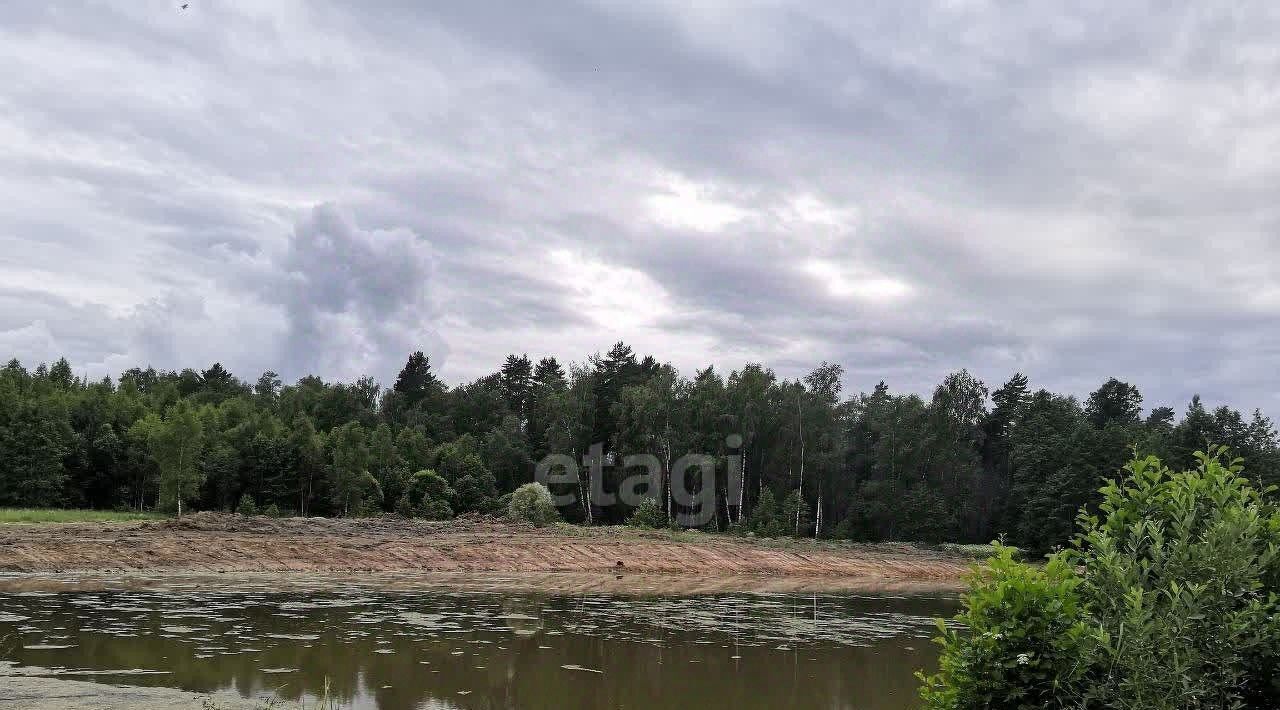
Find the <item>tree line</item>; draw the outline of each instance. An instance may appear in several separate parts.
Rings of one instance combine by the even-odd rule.
[[[948,375],[928,397],[891,391],[884,383],[850,397],[841,392],[842,367],[825,362],[800,379],[783,379],[761,364],[748,364],[725,375],[710,366],[688,376],[621,343],[568,368],[554,359],[512,355],[492,374],[452,388],[439,380],[422,352],[412,354],[390,389],[368,378],[332,383],[309,375],[287,386],[271,371],[249,383],[215,363],[207,369],[174,371],[135,368],[97,382],[76,376],[66,359],[29,370],[13,359],[0,372],[0,506],[281,511],[290,514],[344,516],[396,513],[439,519],[504,509],[513,490],[533,480],[535,463],[551,452],[582,459],[600,442],[607,491],[629,473],[621,463],[630,454],[653,454],[668,474],[671,463],[690,451],[715,456],[716,476],[690,484],[714,488],[715,515],[707,529],[852,539],[986,542],[999,537],[1024,548],[1047,549],[1069,538],[1078,510],[1098,503],[1098,488],[1139,450],[1181,467],[1193,466],[1195,451],[1215,442],[1246,458],[1263,485],[1280,482],[1280,440],[1271,421],[1256,409],[1249,417],[1224,405],[1211,411],[1194,397],[1180,417],[1168,405],[1145,410],[1135,385],[1110,379],[1083,400],[1034,388],[1018,373],[993,390],[965,370]],[[624,523],[634,512],[623,504],[600,505],[583,485],[576,502],[560,510],[572,523]],[[645,517],[670,520],[679,507],[665,476]],[[740,491],[730,496],[729,475],[741,476]]]

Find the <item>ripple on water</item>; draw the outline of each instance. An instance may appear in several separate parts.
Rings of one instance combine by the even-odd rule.
[[[396,695],[424,686],[452,695],[458,687],[473,688],[481,700],[488,697],[477,681],[510,678],[517,659],[554,676],[558,669],[568,672],[562,682],[596,682],[588,674],[624,683],[628,674],[603,660],[609,643],[622,642],[629,652],[658,654],[669,671],[677,665],[697,674],[729,663],[746,677],[762,661],[786,653],[790,663],[820,663],[833,648],[855,649],[893,639],[891,649],[913,659],[929,657],[902,642],[932,636],[935,604],[872,597],[727,594],[690,597],[543,596],[534,594],[462,593],[376,593],[339,584],[322,591],[266,593],[192,586],[79,594],[0,595],[0,622],[23,631],[25,644],[0,645],[0,658],[30,665],[53,657],[65,666],[90,666],[75,675],[175,674],[160,683],[193,688],[209,687],[207,679],[251,683],[250,691],[306,684],[313,674],[375,669],[366,692],[392,689],[381,684],[392,679]],[[115,658],[158,670],[122,671],[105,667]],[[391,675],[406,666],[420,668],[417,674]],[[297,673],[293,678],[266,678]]]

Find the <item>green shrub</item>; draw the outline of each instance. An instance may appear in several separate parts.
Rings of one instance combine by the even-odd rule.
[[[1103,643],[1086,700],[1091,703],[1125,708],[1280,707],[1280,697],[1274,678],[1280,664],[1280,590],[1276,584],[1280,565],[1280,513],[1242,476],[1240,459],[1223,464],[1220,449],[1210,448],[1209,453],[1197,452],[1197,469],[1174,474],[1154,456],[1136,460],[1125,466],[1130,474],[1124,482],[1105,485],[1098,516],[1081,516],[1082,531],[1069,555],[1083,570],[1083,593],[1089,597]]]
[[[1221,449],[1211,447],[1194,470],[1174,474],[1155,457],[1138,458],[1126,465],[1127,479],[1104,486],[1098,515],[1079,515],[1080,532],[1068,550],[1051,556],[1043,569],[1015,562],[1009,548],[997,547],[997,555],[976,575],[958,619],[968,630],[944,630],[940,673],[922,680],[926,709],[1051,707],[1144,709],[1280,707],[1276,669],[1280,663],[1280,511],[1241,474],[1240,459],[1223,464]]]
[[[1027,710],[1061,706],[1060,700],[1081,677],[1080,659],[1090,654],[1092,628],[1087,621],[1077,588],[1081,582],[1064,558],[1053,558],[1043,568],[1016,562],[1013,548],[996,545],[995,554],[984,567],[977,568],[958,620],[964,628],[956,630],[941,623],[943,652],[939,674],[922,678],[925,707],[937,710],[988,708],[995,710]]]
[[[450,519],[454,516],[454,512],[447,501],[442,499],[430,497],[425,497],[416,508],[417,516],[429,520],[446,520]]]
[[[667,519],[657,500],[651,497],[647,497],[636,508],[627,521],[628,526],[639,528],[654,529],[666,527]]]
[[[269,517],[276,518],[282,517],[282,513],[280,509],[277,505],[273,503],[265,509],[263,514]]]
[[[381,501],[371,498],[361,499],[359,507],[356,512],[356,517],[365,518],[370,518],[381,517],[384,513],[383,507]]]
[[[500,513],[509,510],[510,505],[514,492],[509,492],[495,499],[493,503],[493,508],[490,512]]]
[[[414,508],[409,495],[407,492],[396,499],[395,512],[402,517],[407,518],[412,518],[414,514]]]
[[[259,513],[256,503],[250,495],[246,494],[241,496],[236,508],[236,512],[241,515],[248,516],[258,515]]]
[[[448,500],[454,498],[455,492],[446,479],[434,470],[428,469],[417,472],[412,475],[409,485],[409,494],[413,500],[419,501],[426,497]]]
[[[414,473],[410,480],[408,494],[410,502],[417,501],[412,507],[413,512],[419,517],[430,520],[446,520],[454,517],[454,511],[450,503],[456,496],[456,491],[445,478],[431,468]]]
[[[798,490],[794,490],[784,500],[782,504],[782,512],[778,521],[781,535],[796,536],[806,536],[812,527],[811,511],[807,502]]]
[[[540,527],[560,520],[560,515],[548,490],[542,483],[529,483],[521,486],[513,492],[508,509],[508,515],[513,519],[528,522]]]
[[[762,537],[777,537],[789,535],[794,529],[793,525],[789,526],[785,513],[779,511],[777,502],[772,490],[766,487],[761,493],[759,498],[746,523],[747,529]]]

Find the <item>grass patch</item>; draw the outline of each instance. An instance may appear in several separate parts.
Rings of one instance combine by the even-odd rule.
[[[996,548],[990,544],[965,544],[943,543],[935,546],[941,551],[959,556],[967,557],[978,560],[986,560],[995,555]],[[1017,548],[1009,547],[1013,552],[1015,559],[1022,559],[1022,551]]]
[[[64,523],[87,522],[119,522],[162,519],[168,516],[157,513],[63,509],[12,509],[0,508],[0,524],[7,523]]]

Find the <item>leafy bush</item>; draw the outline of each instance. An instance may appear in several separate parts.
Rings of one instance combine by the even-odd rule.
[[[666,527],[667,519],[657,500],[651,497],[646,497],[636,508],[626,523],[632,527],[650,529],[654,529]]]
[[[425,497],[416,509],[417,516],[429,520],[446,520],[450,519],[454,516],[454,512],[446,500],[429,497]]]
[[[406,518],[412,518],[414,514],[414,507],[407,492],[396,499],[395,512],[400,516]]]
[[[408,490],[413,500],[420,500],[425,497],[447,500],[454,498],[455,492],[446,479],[433,470],[427,469],[414,473]]]
[[[259,513],[256,503],[251,496],[246,494],[241,496],[236,508],[236,512],[241,515],[248,516],[258,515]]]
[[[555,505],[549,490],[542,483],[529,483],[521,486],[513,492],[508,509],[508,515],[513,519],[528,522],[540,527],[560,520],[559,512]]]
[[[273,503],[265,509],[263,514],[269,517],[276,518],[282,517],[282,513],[280,509],[277,505]]]
[[[1280,557],[1280,512],[1244,479],[1239,458],[1224,465],[1218,448],[1196,453],[1198,468],[1174,474],[1155,457],[1134,460],[1126,468],[1131,475],[1122,483],[1111,482],[1102,489],[1101,516],[1081,516],[1082,531],[1069,557],[1083,568],[1084,593],[1089,597],[1102,639],[1096,672],[1085,698],[1093,703],[1125,708],[1280,707],[1280,692],[1273,677],[1280,666]]]
[[[747,525],[748,530],[762,537],[779,537],[788,535],[793,528],[789,528],[785,514],[779,511],[776,499],[772,491],[766,487],[761,493],[756,505],[748,518]]]
[[[1079,515],[1080,532],[1070,549],[1051,556],[1043,569],[1015,562],[1009,549],[1002,547],[974,579],[958,620],[969,627],[967,631],[943,631],[941,672],[922,680],[927,709],[1064,707],[1141,708],[1280,708],[1280,686],[1275,677],[1280,664],[1280,511],[1242,475],[1240,459],[1223,464],[1221,449],[1210,448],[1209,453],[1197,452],[1198,468],[1174,474],[1154,456],[1130,461],[1126,480],[1105,485],[1098,515]]]
[[[410,502],[417,501],[412,507],[417,516],[430,520],[446,520],[453,517],[454,511],[450,503],[457,493],[446,479],[434,470],[428,469],[416,472],[411,479],[408,492]]]
[[[1053,558],[1042,568],[1016,562],[1013,548],[997,545],[994,558],[976,570],[962,611],[956,618],[966,628],[955,630],[941,623],[943,652],[939,674],[923,679],[922,696],[928,709],[955,710],[974,708],[1008,710],[1052,707],[1081,676],[1080,661],[1092,645],[1092,627],[1088,624],[1077,588],[1082,583],[1064,558]]]
[[[359,507],[356,511],[356,517],[365,518],[372,518],[381,517],[384,513],[381,501],[373,498],[365,498],[360,501]]]
[[[509,492],[500,496],[494,501],[494,505],[498,511],[505,511],[509,509],[510,503],[513,496],[513,492]]]
[[[782,506],[782,513],[778,521],[781,530],[781,534],[786,535],[805,536],[812,527],[811,510],[807,502],[797,489],[790,493],[784,500]]]

